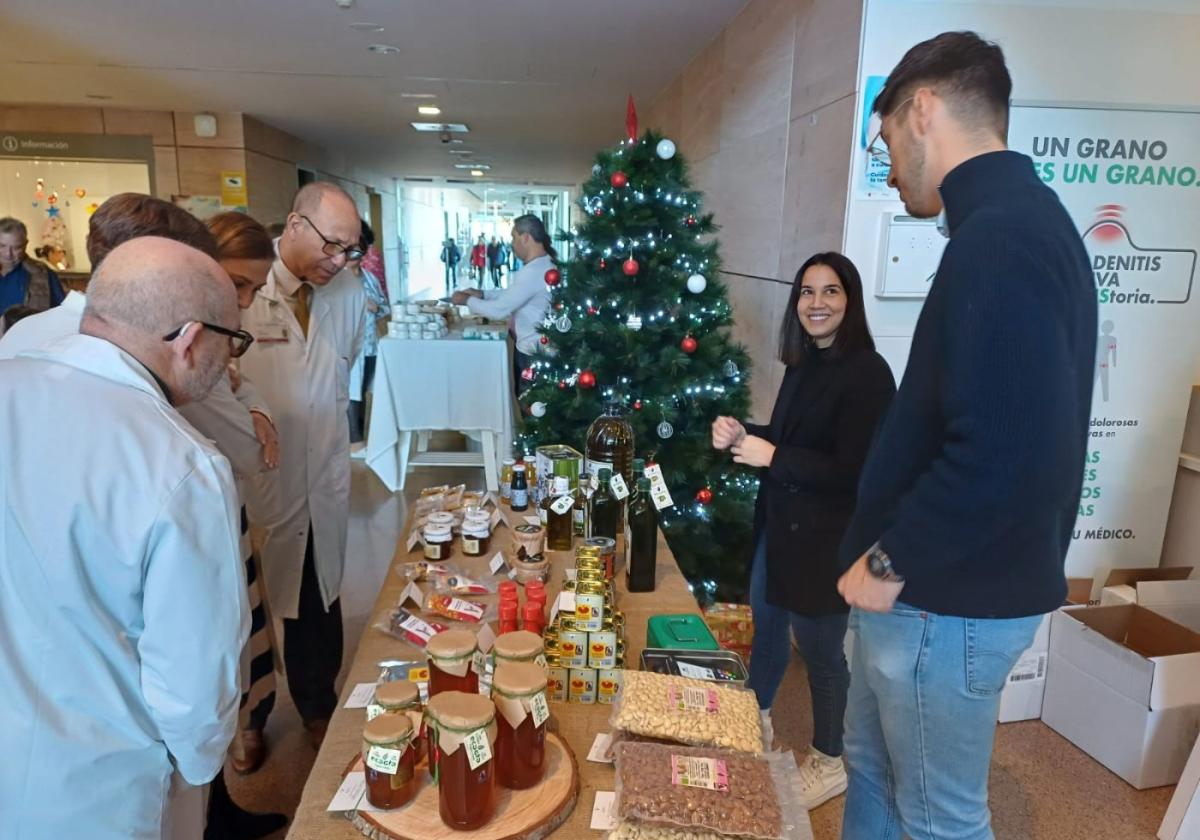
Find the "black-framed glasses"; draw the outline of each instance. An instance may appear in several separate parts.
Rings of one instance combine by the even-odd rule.
[[[887,146],[882,137],[882,120],[879,128],[866,149],[867,155],[874,161],[883,166],[890,168],[891,164],[890,153]],[[915,99],[915,95],[907,98],[892,110],[893,115],[898,114],[900,110]]]
[[[198,323],[204,328],[230,338],[230,354],[232,358],[238,358],[245,354],[255,339],[253,335],[245,330],[231,330],[218,325],[205,322],[189,321],[162,337],[164,342],[170,342],[176,340],[193,324]]]
[[[365,255],[365,251],[359,246],[345,246],[336,241],[328,239],[306,215],[299,214],[301,218],[305,220],[323,242],[322,252],[328,256],[334,257],[345,255],[347,261],[359,260]]]

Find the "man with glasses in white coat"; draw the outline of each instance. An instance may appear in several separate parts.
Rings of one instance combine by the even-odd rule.
[[[339,595],[345,559],[350,489],[350,461],[348,421],[349,371],[362,346],[365,294],[359,280],[345,269],[347,262],[362,257],[360,215],[352,199],[339,186],[317,181],[300,189],[276,246],[277,257],[265,286],[242,316],[242,325],[257,339],[240,364],[272,409],[279,436],[281,459],[278,478],[259,487],[249,508],[251,520],[265,530],[262,548],[263,570],[271,611],[284,619],[284,662],[289,690],[315,749],[319,747],[337,701],[334,683],[341,666],[343,637]]]

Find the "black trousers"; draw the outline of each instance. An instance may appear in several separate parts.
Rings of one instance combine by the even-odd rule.
[[[340,599],[335,599],[329,609],[325,610],[316,573],[312,526],[310,522],[305,553],[297,619],[284,619],[284,660],[289,690],[301,717],[304,722],[329,719],[337,705],[335,681],[341,667],[343,651],[343,631]]]
[[[349,434],[351,443],[361,443],[365,438],[366,410],[365,406],[366,396],[372,385],[377,360],[377,356],[372,355],[364,357],[364,363],[362,388],[363,400],[350,400],[348,407]]]

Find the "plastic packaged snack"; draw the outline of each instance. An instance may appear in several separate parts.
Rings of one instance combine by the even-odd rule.
[[[398,573],[405,579],[421,582],[446,576],[458,574],[459,570],[451,564],[422,559],[398,565]]]
[[[423,650],[430,639],[439,632],[448,629],[448,625],[435,621],[428,621],[403,607],[394,607],[388,611],[375,627],[390,635]]]
[[[749,837],[734,835],[723,835],[708,831],[696,829],[686,829],[629,821],[622,821],[606,835],[605,840],[753,840]]]
[[[456,621],[474,624],[478,624],[494,616],[489,615],[495,610],[479,604],[464,600],[450,590],[438,588],[428,594],[425,603],[425,609],[439,615]]]
[[[795,780],[798,773],[791,752],[756,755],[709,748],[630,742],[615,745],[616,789],[615,812],[619,819],[643,826],[655,826],[687,832],[706,831],[720,835],[771,840],[807,840],[813,835]]]
[[[484,595],[495,594],[496,590],[495,585],[475,580],[460,573],[446,574],[439,574],[432,577],[437,583],[437,588],[459,595]]]
[[[762,726],[756,695],[751,691],[706,681],[650,672],[625,670],[623,691],[616,703],[610,723],[614,728],[639,736],[690,745],[719,747],[751,753],[762,753],[764,749]]]

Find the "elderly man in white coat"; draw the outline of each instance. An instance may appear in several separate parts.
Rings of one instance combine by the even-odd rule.
[[[224,372],[239,322],[235,294],[227,275],[208,256],[177,242],[147,236],[114,249],[92,279],[81,332],[0,365],[0,435],[4,437],[0,474],[0,691],[0,835],[9,840],[81,835],[93,840],[154,840],[175,833],[170,791],[173,774],[192,786],[209,782],[220,768],[237,722],[240,653],[250,627],[239,545],[235,485],[229,462],[179,415],[174,407],[203,398]],[[75,428],[86,417],[87,435]]]
[[[251,520],[265,529],[262,551],[263,569],[271,612],[284,618],[284,661],[289,690],[314,746],[318,748],[338,699],[334,685],[342,660],[342,621],[339,597],[344,565],[349,510],[350,464],[348,421],[349,372],[363,342],[363,314],[367,300],[360,281],[344,268],[348,260],[361,258],[361,221],[352,198],[334,184],[315,182],[300,189],[276,246],[278,256],[255,302],[243,313],[242,324],[257,340],[242,360],[242,370],[255,381],[274,415],[281,451],[278,480],[252,494]]]

